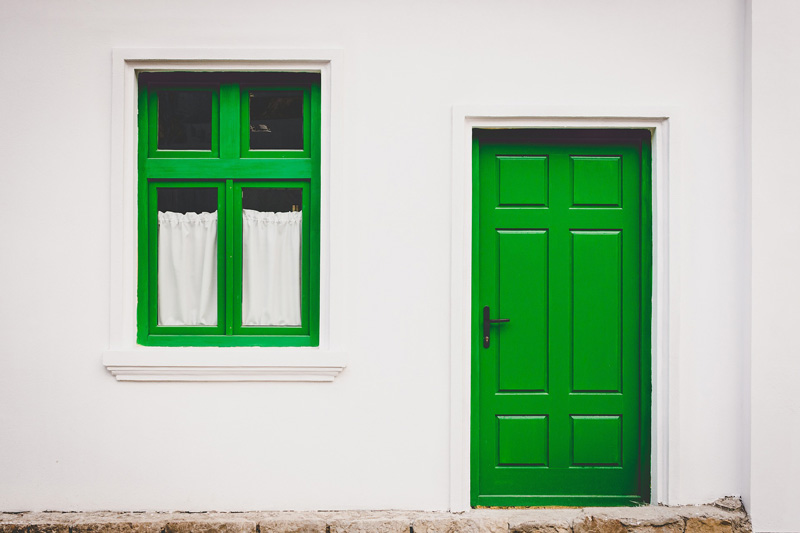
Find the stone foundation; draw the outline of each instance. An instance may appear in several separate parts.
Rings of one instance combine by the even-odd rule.
[[[749,519],[738,498],[726,498],[709,505],[668,507],[658,506],[615,508],[551,509],[478,509],[463,513],[386,511],[351,511],[210,513],[102,512],[78,513],[43,512],[39,513],[0,513],[0,533],[254,533],[748,533],[752,531]]]

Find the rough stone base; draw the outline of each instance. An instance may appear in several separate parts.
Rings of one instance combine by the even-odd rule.
[[[614,508],[550,509],[478,509],[462,513],[387,511],[200,513],[110,512],[70,513],[51,512],[35,513],[0,513],[0,533],[254,533],[748,533],[752,531],[749,518],[738,498],[726,498],[708,505],[671,507],[657,506]]]

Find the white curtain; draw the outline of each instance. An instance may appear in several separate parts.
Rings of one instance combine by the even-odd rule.
[[[262,212],[254,210],[243,209],[243,280],[242,325],[280,326],[297,326],[301,324],[301,236],[302,212]]]
[[[160,212],[158,214],[159,233],[158,242],[158,324],[168,326],[217,325],[217,212],[190,213]]]

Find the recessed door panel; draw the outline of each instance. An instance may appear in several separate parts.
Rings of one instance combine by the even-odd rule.
[[[589,157],[585,156],[571,156],[573,188],[573,206],[621,207],[622,193],[622,180],[620,156]]]
[[[546,416],[497,416],[497,438],[498,444],[497,465],[509,467],[520,466],[548,466],[548,421]]]
[[[499,204],[505,206],[534,206],[543,207],[547,205],[548,197],[548,162],[547,157],[537,156],[516,157],[510,156],[498,158],[499,198]]]
[[[498,230],[498,288],[499,304],[496,308],[499,315],[515,316],[515,321],[504,326],[504,333],[501,343],[498,339],[498,391],[511,391],[544,392],[547,385],[547,267],[547,232],[539,230]],[[516,283],[522,277],[528,281],[523,284]]]
[[[621,378],[621,320],[622,302],[621,235],[621,231],[572,231],[572,390],[576,392],[620,392]]]
[[[572,455],[571,466],[622,466],[622,417],[617,415],[611,416],[571,416],[572,430]]]

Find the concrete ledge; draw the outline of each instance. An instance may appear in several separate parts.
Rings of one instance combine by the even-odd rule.
[[[708,505],[670,507],[654,506],[618,508],[546,509],[478,509],[465,513],[390,511],[351,511],[210,513],[106,512],[71,513],[51,512],[0,513],[0,533],[305,533],[651,533],[748,533],[752,531],[749,519],[738,498],[726,498]]]

